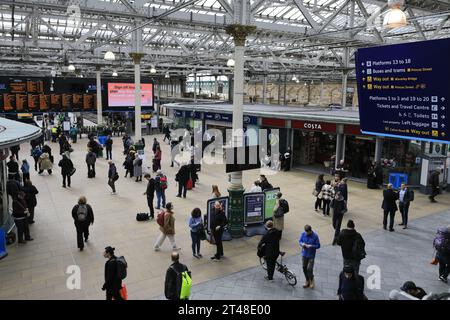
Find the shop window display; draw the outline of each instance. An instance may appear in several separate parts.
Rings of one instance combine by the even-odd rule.
[[[420,143],[413,141],[403,140],[385,139],[383,142],[381,164],[383,168],[383,182],[387,184],[390,173],[406,173],[408,176],[408,185],[420,185],[420,174],[421,172],[420,161],[415,161],[421,156],[421,147]]]
[[[356,137],[350,136],[346,136],[346,142],[345,159],[349,167],[350,173],[351,176],[357,178],[367,178],[367,173],[370,166],[374,158],[375,154],[375,143],[374,139],[370,138],[369,139],[365,138],[364,139]]]
[[[326,168],[327,170],[334,165],[331,160],[335,153],[336,145],[336,135],[317,132],[310,132],[295,130],[294,133],[294,150],[293,152],[295,165],[300,165],[317,166],[323,169]]]

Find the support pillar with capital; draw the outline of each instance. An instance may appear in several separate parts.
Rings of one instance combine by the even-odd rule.
[[[134,73],[135,87],[135,142],[140,141],[142,133],[141,122],[141,90],[140,67],[140,63],[142,58],[144,54],[142,53],[130,53],[134,63],[134,67],[135,75]]]
[[[256,27],[247,25],[234,24],[226,27],[226,33],[234,37],[235,48],[234,61],[235,59],[234,74],[233,99],[233,117],[232,128],[233,130],[231,147],[237,147],[244,146],[243,127],[243,109],[244,87],[244,57],[246,37],[255,31]],[[229,195],[229,227],[230,235],[234,238],[238,238],[244,236],[244,205],[243,200],[244,188],[242,184],[242,171],[231,173],[231,182],[228,189]]]
[[[102,110],[102,104],[101,85],[101,69],[100,65],[96,65],[96,89],[97,109],[97,124],[98,126],[102,125],[103,121]]]

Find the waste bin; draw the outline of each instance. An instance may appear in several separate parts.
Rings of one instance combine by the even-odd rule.
[[[408,175],[405,173],[390,173],[389,176],[389,183],[392,184],[395,189],[399,189],[402,183],[408,184]]]

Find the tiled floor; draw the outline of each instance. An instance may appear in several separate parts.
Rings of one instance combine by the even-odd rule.
[[[100,289],[103,283],[103,272],[104,260],[102,253],[105,246],[111,245],[117,248],[117,254],[126,256],[129,266],[126,282],[130,299],[149,299],[163,294],[165,272],[170,262],[170,246],[166,242],[160,252],[153,252],[152,247],[159,233],[158,227],[155,222],[137,222],[135,218],[136,212],[146,212],[145,183],[137,183],[124,176],[121,138],[115,138],[113,156],[121,175],[117,185],[118,196],[111,196],[107,181],[107,164],[105,159],[97,159],[97,178],[87,180],[87,169],[84,161],[87,139],[83,138],[73,145],[75,151],[71,157],[78,169],[72,181],[72,188],[63,189],[59,168],[55,167],[54,174],[39,176],[32,170],[31,177],[39,192],[35,223],[30,228],[35,241],[24,245],[8,247],[9,256],[0,261],[0,299],[104,299],[104,294]],[[176,219],[176,237],[178,245],[182,247],[182,262],[187,264],[195,275],[195,284],[222,277],[259,265],[254,252],[259,237],[237,239],[224,243],[226,259],[220,263],[211,262],[209,258],[213,253],[215,248],[206,242],[202,242],[202,252],[205,258],[199,261],[191,256],[191,242],[187,222],[192,209],[197,206],[203,210],[211,193],[211,184],[218,184],[222,193],[227,194],[228,179],[224,166],[203,166],[200,175],[200,182],[194,190],[189,192],[187,199],[176,198],[176,184],[174,178],[177,168],[170,168],[168,145],[161,143],[163,150],[163,167],[169,179],[168,200],[174,203]],[[314,199],[311,193],[316,176],[302,172],[282,172],[268,178],[274,186],[279,186],[290,203],[291,211],[286,217],[286,227],[281,245],[289,257],[298,253],[297,238],[304,225],[308,223],[320,234],[323,245],[329,244],[333,233],[330,218],[326,218],[312,210]],[[365,189],[365,185],[349,182],[349,212],[345,219],[353,219],[362,234],[381,228],[381,191]],[[85,195],[94,209],[95,223],[91,230],[91,239],[82,253],[77,250],[75,229],[70,211],[80,195]],[[424,195],[417,194],[411,209],[411,229],[400,234],[415,236],[414,229],[415,219],[446,210],[450,207],[450,198],[448,194],[440,196],[437,204],[430,204]],[[81,290],[68,290],[66,286],[67,275],[66,270],[69,265],[78,265],[81,269]],[[244,172],[244,187],[249,188],[254,180],[258,178],[258,170]],[[151,144],[153,137],[146,136],[146,163],[151,163]],[[29,145],[21,145],[21,157],[26,156],[30,163],[34,162],[29,155]],[[342,263],[333,254],[328,257],[330,265]],[[59,149],[58,144],[50,144],[56,154]],[[430,258],[431,253],[425,252],[426,259]],[[55,162],[59,161],[59,156],[55,155]]]
[[[377,230],[365,234],[367,257],[361,263],[360,274],[366,279],[365,293],[369,300],[389,299],[389,291],[394,289],[398,290],[405,281],[413,281],[428,293],[435,293],[450,292],[450,286],[438,280],[438,267],[430,264],[431,257],[433,253],[432,244],[437,227],[450,225],[450,210],[416,219],[409,230],[391,233],[383,230]],[[191,300],[235,299],[255,300],[264,299],[268,300],[311,299],[330,300],[337,299],[338,276],[342,268],[341,248],[328,245],[318,250],[316,258],[314,272],[316,285],[314,289],[302,289],[304,278],[299,254],[291,256],[283,260],[292,272],[296,273],[298,284],[294,287],[289,285],[282,274],[276,271],[273,282],[269,282],[264,279],[266,273],[260,266],[247,269],[234,274],[201,283],[192,287]],[[380,268],[380,287],[373,287],[373,271],[367,272],[374,266]],[[163,294],[156,299],[165,299]],[[192,274],[194,281],[196,275]]]

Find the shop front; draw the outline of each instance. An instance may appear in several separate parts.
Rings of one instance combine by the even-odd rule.
[[[375,137],[362,134],[359,126],[353,125],[344,125],[345,143],[345,161],[349,171],[349,175],[355,178],[367,179],[368,171],[375,158],[375,149],[376,139]]]
[[[336,136],[337,125],[332,123],[297,120],[292,120],[293,137],[293,147],[292,149],[293,165],[301,167],[307,167],[315,171],[329,173],[334,165],[334,159],[336,152],[337,134]]]
[[[284,153],[290,145],[290,131],[287,127],[287,120],[283,119],[271,118],[262,118],[261,123],[261,129],[267,129],[267,145],[270,151],[270,143],[274,141],[274,134],[278,129],[278,134],[279,136],[277,140],[279,143],[279,152]]]

